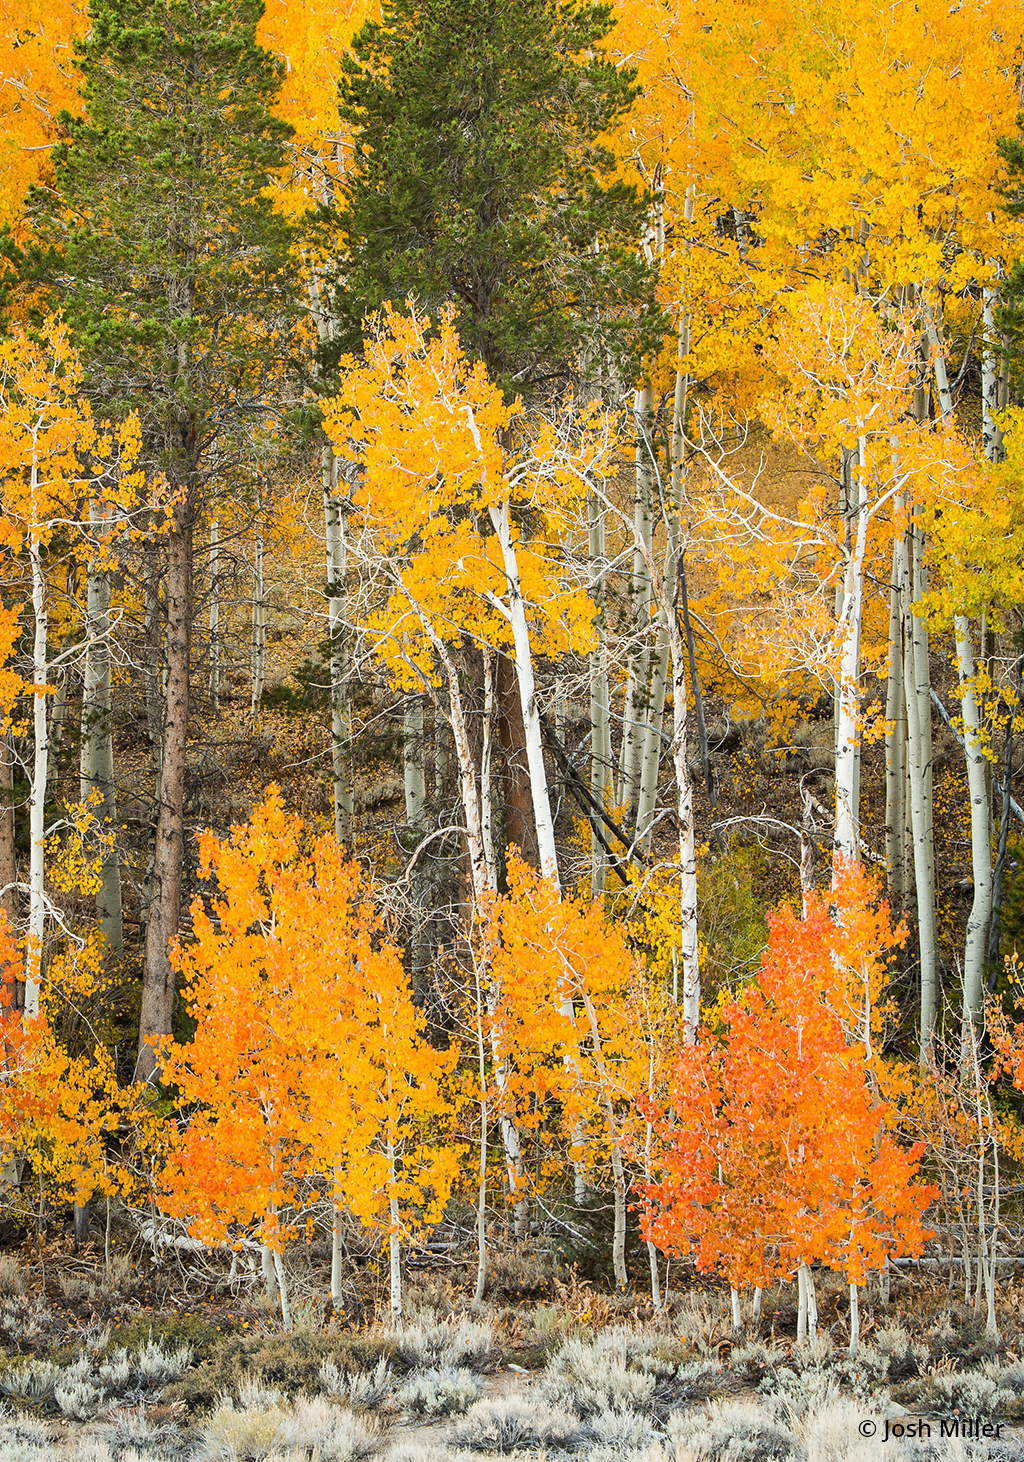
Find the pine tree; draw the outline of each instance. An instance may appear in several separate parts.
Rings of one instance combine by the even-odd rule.
[[[162,663],[151,667],[157,693],[163,669],[163,726],[158,768],[156,845],[146,933],[139,1067],[148,1076],[156,1063],[148,1038],[170,1032],[174,982],[167,952],[178,927],[184,843],[183,817],[193,593],[193,535],[208,483],[235,474],[260,424],[273,409],[294,272],[288,257],[293,230],[273,210],[264,190],[284,162],[290,127],[270,114],[282,69],[254,40],[262,9],[257,0],[99,0],[92,10],[92,30],[80,49],[86,116],[61,118],[69,136],[55,158],[55,189],[34,194],[32,209],[44,246],[33,263],[71,323],[86,367],[87,392],[105,417],[138,412],[150,470],[164,473],[178,495],[172,521],[158,542],[165,573]]]
[[[628,111],[636,95],[633,69],[614,66],[598,47],[613,25],[610,6],[567,0],[389,0],[380,22],[368,22],[357,35],[341,81],[341,114],[352,129],[356,166],[344,186],[340,220],[344,275],[338,301],[344,347],[359,349],[363,318],[389,301],[400,309],[409,297],[436,317],[439,304],[454,301],[461,344],[508,393],[577,378],[581,356],[627,378],[660,337],[660,316],[640,249],[648,200],[613,175],[614,157],[597,139]]]

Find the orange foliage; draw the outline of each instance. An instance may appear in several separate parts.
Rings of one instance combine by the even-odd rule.
[[[198,1028],[191,1043],[169,1046],[163,1079],[178,1088],[181,1104],[196,1109],[163,1175],[163,1205],[168,1212],[187,1218],[192,1232],[208,1242],[225,1241],[235,1224],[255,1224],[261,1241],[279,1249],[289,1228],[281,1213],[297,1203],[301,1180],[324,1173],[338,1205],[346,1205],[366,1224],[374,1223],[397,1201],[405,1228],[415,1223],[417,1206],[436,1220],[456,1172],[453,1155],[423,1137],[426,1125],[448,1109],[444,1081],[455,1056],[429,1046],[397,952],[386,940],[356,863],[347,863],[334,837],[321,837],[305,853],[301,823],[285,814],[278,789],[272,787],[248,826],[235,828],[226,842],[207,832],[200,837],[201,875],[219,886],[207,910],[198,898],[193,905],[194,943],[177,947],[174,963],[187,980],[187,997]]]
[[[867,876],[854,864],[840,869],[835,890],[810,900],[803,920],[787,909],[773,916],[759,979],[721,1010],[722,1034],[702,1032],[696,1046],[680,1051],[670,1078],[671,1115],[657,1114],[665,1149],[663,1179],[647,1189],[644,1232],[666,1252],[692,1253],[700,1270],[720,1270],[735,1287],[747,1282],[762,1285],[818,1260],[859,1284],[891,1254],[918,1254],[925,1236],[921,1218],[935,1191],[913,1180],[923,1146],[904,1151],[885,1132],[895,1116],[876,1095],[868,1049],[850,1036],[851,1018],[859,1008],[858,983],[869,992],[906,930],[892,928],[886,906],[875,907],[875,892]]]

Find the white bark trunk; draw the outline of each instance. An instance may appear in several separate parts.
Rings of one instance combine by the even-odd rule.
[[[481,836],[489,886],[497,888],[497,861],[493,836],[492,756],[493,738],[493,722],[495,702],[494,663],[492,651],[486,644],[483,648],[484,687],[484,710],[481,737],[480,797],[481,803]]]
[[[292,1330],[292,1320],[290,1304],[290,1298],[282,1254],[275,1249],[273,1256],[275,1271],[278,1285],[282,1319],[282,1328],[286,1333]]]
[[[641,754],[645,739],[648,708],[649,653],[648,638],[650,628],[651,578],[650,566],[653,520],[654,476],[652,454],[654,391],[651,383],[647,382],[634,393],[634,415],[636,426],[636,451],[634,525],[634,547],[631,589],[630,633],[632,637],[624,702],[619,781],[616,801],[633,812],[638,798]]]
[[[107,547],[100,541],[105,519],[102,504],[92,501],[89,508],[92,549],[87,573],[86,644],[81,720],[80,795],[83,802],[96,793],[100,798],[93,812],[107,834],[115,832],[117,812],[114,779],[109,631],[110,627],[110,572],[104,557]],[[107,949],[117,954],[123,947],[121,884],[116,846],[104,849],[100,871],[101,883],[96,899],[98,923]]]
[[[411,694],[406,697],[403,715],[403,731],[404,735],[403,762],[406,824],[417,829],[423,826],[426,800],[426,789],[424,767],[424,728],[423,699],[421,694]]]
[[[336,1310],[343,1307],[343,1270],[344,1256],[343,1231],[344,1213],[340,1206],[335,1202],[332,1217],[332,1252],[331,1275],[331,1300]]]
[[[906,765],[906,717],[903,678],[903,625],[898,577],[897,543],[894,539],[890,595],[889,650],[885,715],[887,727],[885,742],[886,760],[886,806],[885,851],[889,889],[898,907],[902,907],[907,892],[905,827]]]
[[[481,909],[488,893],[496,889],[495,869],[488,863],[484,850],[481,814],[475,771],[456,669],[446,645],[436,633],[428,616],[424,614],[419,621],[445,671],[448,683],[452,735],[458,767],[475,909]],[[513,1204],[517,1230],[524,1235],[528,1221],[528,1201],[524,1196],[525,1176],[520,1135],[517,1123],[502,1109],[500,1119],[508,1185]],[[492,980],[487,987],[486,997],[491,1024],[490,1034],[495,1081],[498,1088],[499,1102],[503,1099],[508,1077],[508,1058],[500,1049],[501,1033],[494,1019],[501,996],[500,987]]]
[[[856,1356],[859,1350],[860,1332],[859,1299],[858,1286],[851,1282],[849,1286],[850,1314],[850,1338],[848,1354],[852,1357]]]
[[[45,830],[45,803],[47,787],[49,746],[46,685],[48,672],[48,631],[47,592],[41,542],[37,531],[33,530],[29,542],[34,622],[33,660],[33,722],[34,754],[30,793],[30,850],[28,939],[26,949],[25,1016],[30,1018],[39,1015],[45,909],[44,876]],[[37,469],[34,462],[31,469],[33,501],[38,490]]]
[[[915,888],[919,942],[921,996],[920,1029],[920,1060],[925,1065],[934,1027],[936,1003],[936,931],[934,867],[931,813],[931,717],[927,631],[923,621],[912,613],[911,605],[921,592],[921,534],[911,526],[899,554],[902,605],[905,629],[904,689],[907,719],[907,761],[909,776]]]
[[[264,542],[262,527],[258,525],[255,532],[254,551],[254,589],[252,609],[251,672],[251,713],[254,718],[258,716],[265,684],[266,644],[266,620],[264,566]]]
[[[731,1299],[732,1323],[732,1328],[734,1333],[739,1333],[742,1329],[742,1316],[740,1294],[737,1288],[731,1287],[730,1295]]]
[[[501,549],[507,585],[507,608],[513,639],[515,661],[526,742],[527,760],[541,874],[558,885],[559,877],[553,822],[544,763],[540,717],[537,702],[530,637],[509,516],[508,500],[498,506],[491,504],[489,514]]]
[[[970,800],[973,889],[972,907],[967,922],[964,963],[964,1017],[979,1020],[983,1007],[983,981],[993,891],[989,793],[982,724],[974,688],[975,668],[968,621],[965,616],[955,616],[953,621],[960,686],[965,752]]]
[[[605,574],[606,562],[604,509],[596,495],[590,494],[588,501],[589,526],[590,588],[596,610],[594,623],[595,645],[590,657],[590,710],[591,734],[590,791],[596,804],[606,808],[610,788],[611,752],[607,642],[605,620]],[[594,899],[603,899],[607,869],[606,855],[599,837],[596,819],[591,819],[591,894]]]
[[[860,647],[863,604],[863,574],[868,528],[868,500],[866,444],[862,437],[859,444],[856,486],[857,499],[855,525],[845,576],[841,622],[842,642],[839,683],[837,687],[838,713],[836,756],[836,801],[835,848],[847,861],[858,861],[860,848],[857,800],[857,761],[860,735],[859,722],[859,695]]]
[[[997,334],[995,325],[994,310],[999,298],[999,290],[988,288],[983,291],[983,318],[984,340],[982,358],[982,400],[984,453],[987,460],[993,464],[1002,460],[1003,446],[1002,432],[994,418],[1000,407],[1001,384],[999,368],[999,356],[996,349]]]
[[[344,522],[341,502],[338,493],[338,463],[330,447],[323,449],[323,486],[325,517],[328,612],[328,634],[330,645],[331,718],[333,801],[335,837],[341,842],[349,842],[353,829],[353,798],[348,765],[348,751],[351,731],[348,698],[348,649],[345,594],[346,551]]]

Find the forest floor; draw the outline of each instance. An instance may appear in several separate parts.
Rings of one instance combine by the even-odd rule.
[[[818,1336],[808,1345],[797,1345],[794,1286],[766,1292],[756,1325],[744,1295],[745,1330],[733,1333],[728,1290],[683,1269],[673,1275],[666,1307],[655,1313],[648,1293],[615,1294],[559,1257],[548,1240],[507,1248],[495,1237],[487,1299],[473,1307],[473,1244],[411,1256],[402,1324],[387,1319],[385,1278],[372,1255],[350,1261],[345,1314],[325,1304],[327,1254],[316,1242],[288,1256],[296,1324],[289,1334],[254,1276],[209,1256],[119,1252],[107,1265],[97,1244],[75,1252],[68,1238],[0,1254],[0,1462],[416,1462],[475,1462],[510,1456],[533,1462],[744,1462],[1024,1462],[1024,1270],[1007,1251],[996,1291],[997,1337],[986,1333],[985,1306],[966,1296],[961,1271],[940,1268],[938,1247],[927,1266],[894,1272],[887,1304],[872,1288],[862,1292],[860,1349],[850,1357],[848,1293],[838,1276],[818,1274]],[[638,1249],[631,1261],[639,1277],[645,1257]]]

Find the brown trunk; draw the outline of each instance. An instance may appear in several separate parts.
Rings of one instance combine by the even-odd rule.
[[[183,862],[183,825],[188,716],[191,614],[192,526],[190,517],[168,538],[166,592],[166,688],[162,745],[162,772],[145,946],[137,1077],[148,1080],[160,1074],[152,1040],[170,1034],[174,1003],[174,979],[169,957],[171,944],[178,932]]]
[[[498,750],[498,782],[502,807],[504,840],[505,846],[516,845],[525,861],[535,868],[539,868],[538,852],[532,817],[532,805],[522,710],[514,662],[504,653],[496,655],[495,692],[495,738]]]

